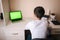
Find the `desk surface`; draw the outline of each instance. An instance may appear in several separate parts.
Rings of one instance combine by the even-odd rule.
[[[49,26],[52,28],[51,31],[52,34],[60,34],[60,25],[57,25],[53,24],[50,20],[49,22],[50,22]]]
[[[60,25],[57,25],[53,24],[50,20],[49,22],[50,24],[49,25],[50,27],[55,28],[59,28],[60,30]]]

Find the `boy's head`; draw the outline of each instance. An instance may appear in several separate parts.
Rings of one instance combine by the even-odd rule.
[[[43,7],[39,6],[35,8],[34,11],[35,16],[39,19],[41,19],[44,15],[45,11]]]

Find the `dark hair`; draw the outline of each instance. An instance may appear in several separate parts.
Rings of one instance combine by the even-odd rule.
[[[34,14],[35,14],[37,18],[41,19],[44,15],[45,11],[43,7],[39,6],[34,9]]]

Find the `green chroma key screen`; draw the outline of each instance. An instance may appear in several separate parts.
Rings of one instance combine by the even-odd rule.
[[[10,14],[10,20],[12,21],[21,20],[22,18],[22,12],[20,11],[11,11]]]

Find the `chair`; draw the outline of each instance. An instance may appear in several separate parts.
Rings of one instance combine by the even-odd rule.
[[[25,40],[32,40],[31,34],[30,30],[26,30],[24,31],[25,33]],[[47,33],[48,32],[47,36],[47,40],[51,40],[51,28],[50,27],[46,28],[48,29]]]
[[[31,39],[31,34],[30,30],[25,30],[25,40],[31,40],[32,38]]]

